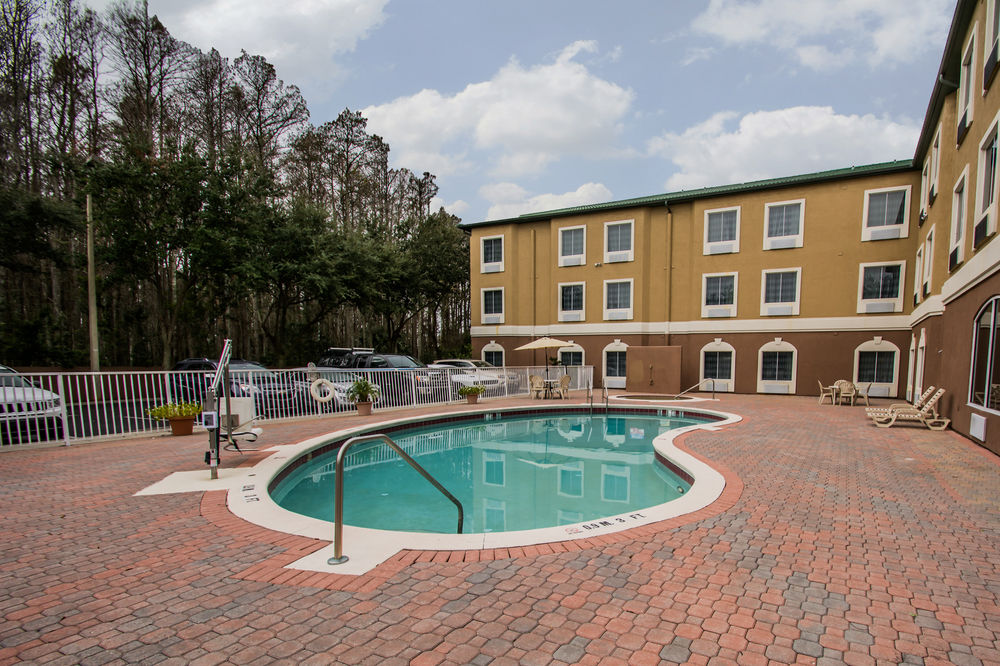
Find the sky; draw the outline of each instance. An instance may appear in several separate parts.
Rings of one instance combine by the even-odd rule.
[[[212,47],[233,60],[242,50],[264,56],[277,67],[279,78],[302,89],[315,126],[335,118],[343,109],[360,110],[368,120],[368,130],[389,142],[391,166],[435,174],[440,190],[435,204],[471,223],[532,212],[912,157],[955,5],[954,0],[606,0],[430,0],[149,0],[149,6],[173,35],[207,52]],[[89,0],[91,6],[102,9],[109,0]]]

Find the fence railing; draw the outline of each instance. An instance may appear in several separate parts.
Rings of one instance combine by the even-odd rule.
[[[61,441],[69,445],[73,441],[157,434],[169,430],[168,422],[149,417],[149,408],[172,402],[202,402],[215,372],[195,371],[129,371],[14,374],[0,373],[0,448],[44,441]],[[531,367],[380,369],[300,368],[284,370],[231,370],[229,392],[234,397],[252,398],[256,423],[319,416],[351,411],[356,407],[347,399],[347,390],[356,379],[363,378],[379,387],[379,395],[374,404],[375,411],[454,402],[459,400],[458,388],[475,384],[485,386],[481,399],[512,397],[529,395],[529,375],[547,375],[544,366]],[[546,370],[549,378],[570,374],[570,390],[583,389],[593,383],[593,366],[551,366]],[[311,388],[317,379],[328,380],[330,391],[318,394],[324,401],[317,400]]]

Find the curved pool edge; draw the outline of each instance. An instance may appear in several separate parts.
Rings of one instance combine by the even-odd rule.
[[[655,453],[695,479],[691,487],[682,497],[653,507],[572,525],[506,532],[466,534],[440,534],[381,530],[343,525],[343,552],[350,557],[346,564],[330,565],[326,562],[332,556],[334,523],[304,516],[279,507],[267,491],[273,480],[300,457],[327,444],[332,439],[342,439],[391,427],[422,423],[437,418],[467,418],[492,413],[588,411],[588,405],[562,405],[490,407],[459,412],[444,412],[392,419],[334,431],[293,444],[272,447],[270,455],[250,468],[248,475],[253,481],[229,489],[226,502],[231,513],[250,523],[271,530],[331,542],[325,547],[291,564],[290,568],[330,573],[349,574],[366,573],[402,550],[446,550],[455,551],[517,547],[598,537],[680,517],[708,507],[721,496],[726,484],[725,477],[710,465],[675,445],[675,440],[690,432],[701,430],[715,431],[743,420],[739,415],[694,406],[674,407],[634,405],[613,408],[655,413],[671,410],[716,416],[719,420],[670,430],[653,439]]]

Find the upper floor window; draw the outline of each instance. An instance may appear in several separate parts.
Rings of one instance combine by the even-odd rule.
[[[585,318],[585,301],[584,297],[585,293],[585,283],[559,284],[559,310],[558,317],[559,321],[583,321]]]
[[[632,261],[634,256],[633,241],[633,220],[605,223],[605,263],[610,263],[626,261]]]
[[[998,120],[995,119],[980,145],[978,164],[979,182],[979,198],[973,233],[973,247],[977,247],[988,237],[996,231],[996,213],[995,198],[997,185]]]
[[[705,211],[705,222],[703,255],[739,252],[739,237],[740,207],[711,210]]]
[[[495,236],[482,238],[481,268],[482,273],[502,272],[504,269],[504,250],[503,246],[504,236]]]
[[[964,138],[973,120],[974,100],[973,90],[976,70],[975,60],[976,56],[975,49],[975,29],[974,29],[964,50],[959,79],[959,87],[957,101],[958,106],[957,113],[958,123],[955,143],[960,144]]]
[[[585,262],[585,226],[560,228],[559,233],[559,266],[570,266],[583,265]]]
[[[862,313],[874,313],[901,312],[903,308],[903,299],[902,288],[905,262],[895,262],[888,264],[861,264],[859,273],[859,298],[857,312]]]
[[[862,234],[862,241],[902,238],[908,236],[908,226],[907,221],[909,217],[908,203],[910,186],[899,188],[887,188],[865,191],[864,224]]]
[[[765,204],[765,225],[764,250],[798,247],[803,247],[803,222],[804,200],[793,201]]]
[[[983,89],[985,90],[989,88],[997,70],[998,58],[998,37],[1000,37],[1000,0],[987,0],[987,26],[984,52],[983,81]]]
[[[923,277],[922,275],[923,297],[929,296],[931,292],[933,263],[934,257],[934,244],[935,234],[933,226],[926,236],[924,245],[925,249],[924,256]]]
[[[955,185],[953,192],[952,207],[951,232],[949,248],[949,271],[953,271],[964,259],[964,230],[967,223],[967,190],[968,166],[966,166]]]
[[[504,288],[493,288],[491,289],[482,289],[481,292],[482,305],[481,320],[483,324],[499,324],[504,322]]]
[[[913,289],[914,295],[913,302],[915,306],[920,302],[921,282],[921,275],[923,274],[924,258],[924,249],[922,245],[916,251],[914,266],[914,272]]]
[[[604,320],[624,320],[633,318],[632,291],[633,279],[616,281],[604,281],[605,295],[605,301]]]
[[[702,317],[735,317],[736,311],[737,273],[727,273],[725,274],[707,274],[703,276]]]
[[[762,271],[762,279],[761,316],[799,315],[800,287],[800,280],[801,268],[794,269],[766,270]]]

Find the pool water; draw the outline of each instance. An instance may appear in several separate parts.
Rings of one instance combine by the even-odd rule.
[[[454,423],[394,432],[392,438],[462,503],[465,512],[464,533],[513,531],[573,524],[636,511],[674,500],[689,489],[689,485],[655,459],[652,439],[666,431],[705,422],[694,418],[670,418],[646,415],[605,416],[576,414],[506,417],[500,420]],[[396,531],[456,533],[457,508],[382,442],[353,446],[345,459],[344,524]],[[286,510],[329,521],[333,521],[335,450],[300,465],[273,489],[272,498]]]

